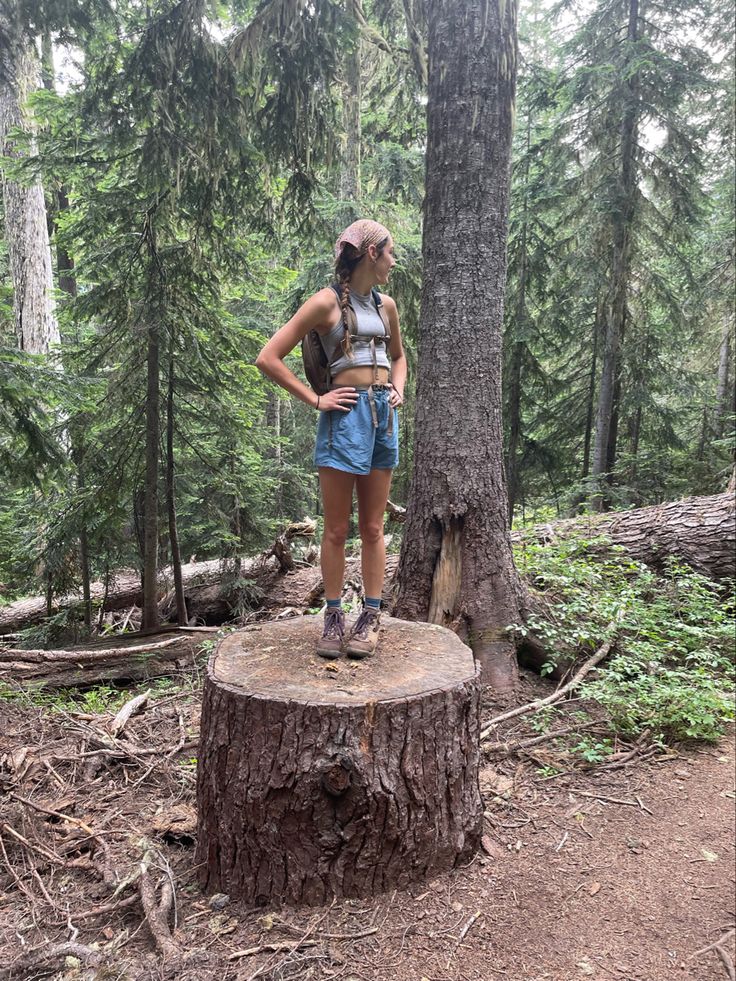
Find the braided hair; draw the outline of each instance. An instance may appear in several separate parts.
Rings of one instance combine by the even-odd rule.
[[[355,269],[368,249],[361,250],[350,243],[345,243],[341,248],[337,256],[335,266],[335,276],[340,289],[340,305],[343,323],[345,327],[345,331],[341,346],[345,356],[352,359],[353,355],[352,344],[346,316],[350,292],[350,280]],[[378,256],[382,254],[388,240],[388,235],[376,244]]]

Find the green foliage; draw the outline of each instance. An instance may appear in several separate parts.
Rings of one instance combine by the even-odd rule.
[[[733,582],[716,583],[672,560],[660,576],[603,538],[586,540],[577,538],[543,546],[526,539],[516,552],[517,564],[532,584],[544,611],[531,615],[525,626],[515,625],[509,628],[521,636],[531,630],[553,654],[553,658],[589,655],[612,636],[617,639],[612,654],[581,688],[581,694],[598,702],[606,711],[616,732],[633,738],[647,729],[655,739],[717,739],[733,715],[734,647],[736,621]]]

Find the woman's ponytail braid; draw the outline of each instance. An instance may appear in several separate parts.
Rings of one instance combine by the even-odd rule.
[[[350,293],[350,278],[361,257],[357,249],[347,244],[343,249],[337,259],[335,267],[335,273],[338,284],[341,288],[340,305],[343,323],[345,327],[344,336],[341,344],[344,355],[349,358],[353,359],[353,350],[347,318],[347,310]]]

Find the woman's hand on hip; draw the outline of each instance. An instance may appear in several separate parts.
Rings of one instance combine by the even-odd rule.
[[[389,403],[392,408],[397,408],[403,404],[403,394],[401,393],[392,385],[390,390],[389,399]]]
[[[326,411],[339,410],[344,412],[348,412],[353,408],[359,397],[356,389],[351,387],[340,387],[319,396],[319,401],[317,407],[320,411]]]

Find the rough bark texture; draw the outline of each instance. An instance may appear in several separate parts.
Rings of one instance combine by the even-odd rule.
[[[158,326],[151,325],[148,330],[146,415],[146,464],[144,518],[143,619],[143,628],[155,629],[159,622],[157,590],[158,586],[158,486],[159,446],[160,434],[159,430],[160,410],[159,402],[160,392],[160,342]]]
[[[197,788],[199,821],[196,859],[201,887],[258,905],[287,903],[317,905],[335,896],[367,897],[448,870],[470,858],[480,843],[483,808],[478,785],[480,690],[478,671],[470,652],[453,633],[437,626],[386,619],[379,652],[370,665],[341,662],[336,673],[313,653],[321,618],[305,617],[230,634],[220,644],[210,661],[205,682]]]
[[[20,349],[33,353],[46,353],[60,340],[53,293],[53,282],[46,209],[42,185],[38,180],[28,186],[15,182],[4,170],[2,176],[5,234],[8,247],[10,271],[13,288],[13,304],[16,333]],[[4,36],[0,49],[0,156],[17,157],[22,153],[8,135],[12,129],[27,127],[27,120],[24,115],[25,101],[38,84],[38,66],[34,48],[23,39],[18,25],[12,22],[12,5],[0,11],[0,31]]]
[[[733,398],[729,399],[729,372],[732,359],[731,348],[732,325],[730,312],[724,319],[719,354],[715,405],[714,434],[717,439],[722,438],[729,413],[734,411]]]
[[[678,558],[710,578],[717,579],[736,576],[736,504],[733,493],[691,498],[638,509],[560,521],[536,527],[531,533],[543,541],[575,536],[590,538],[600,535],[608,535],[615,544],[623,546],[632,557],[660,570],[669,556]]]
[[[166,490],[171,558],[171,566],[174,582],[177,621],[179,625],[184,626],[188,620],[187,607],[184,593],[181,558],[178,535],[175,491],[174,416],[175,373],[174,368],[175,349],[173,331],[170,340],[168,371],[166,436]]]
[[[511,554],[501,418],[501,356],[512,119],[516,66],[516,4],[430,0],[427,9],[429,32],[429,82],[426,197],[423,240],[425,277],[422,294],[414,469],[399,571],[398,615],[415,621],[428,618],[440,556],[454,536],[460,535],[459,583],[453,608],[443,610],[442,623],[460,622],[484,668],[484,680],[504,690],[514,686],[517,665],[502,629],[520,616],[522,592]]]

